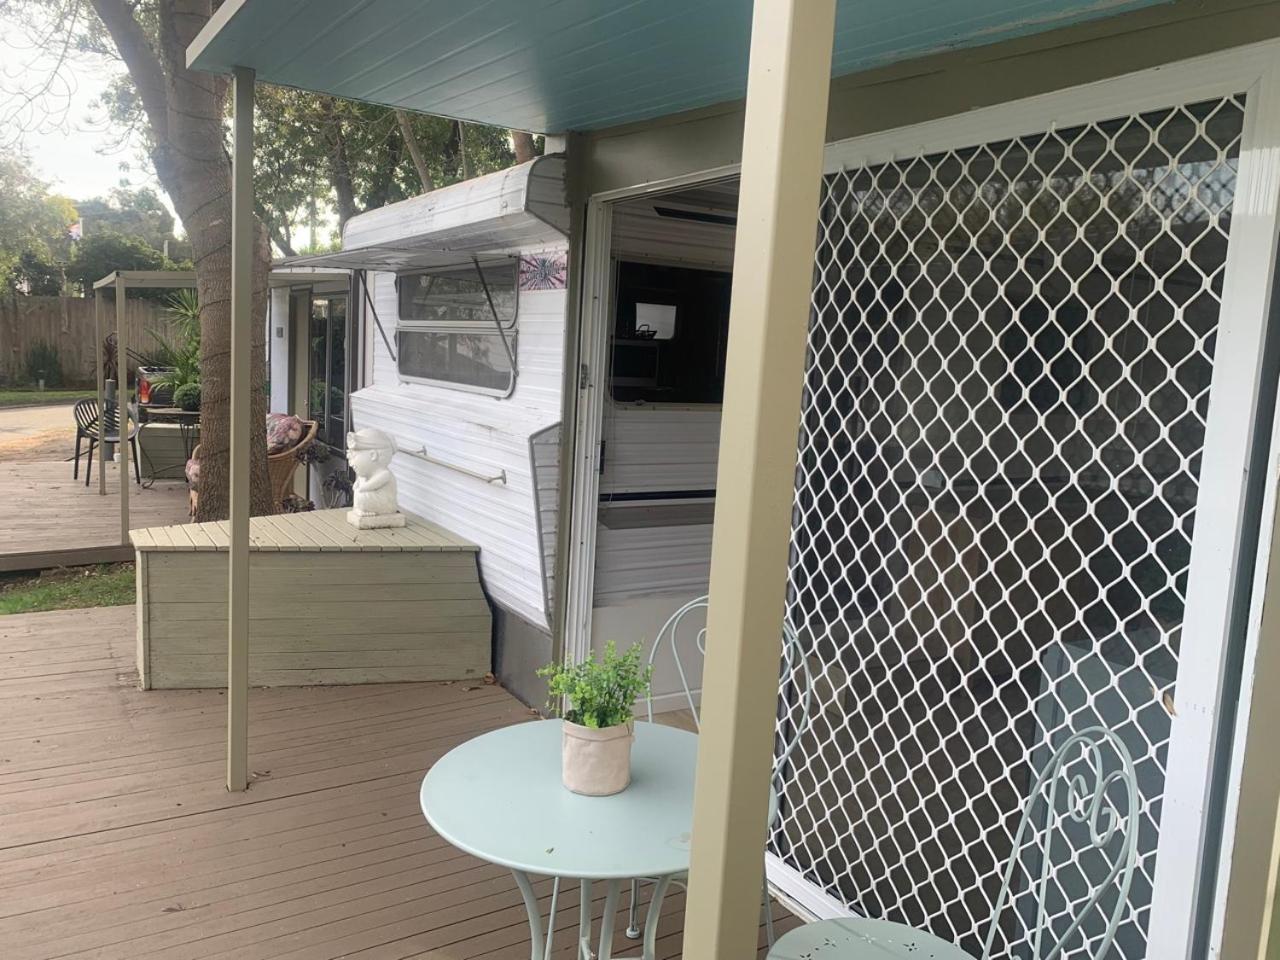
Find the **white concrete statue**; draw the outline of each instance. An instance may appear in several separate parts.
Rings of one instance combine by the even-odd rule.
[[[347,448],[348,464],[357,475],[353,485],[353,507],[347,514],[348,522],[360,529],[403,527],[406,522],[404,514],[398,511],[396,479],[389,469],[389,465],[396,451],[394,440],[381,430],[366,428],[347,434]]]

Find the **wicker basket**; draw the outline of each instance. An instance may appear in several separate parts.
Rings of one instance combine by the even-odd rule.
[[[318,432],[317,421],[303,420],[304,432],[297,444],[287,450],[267,456],[267,464],[274,510],[280,512],[284,498],[291,492],[292,478],[299,464],[299,455],[314,443]],[[190,513],[194,517],[198,500],[197,490],[193,487],[190,492]],[[192,459],[199,459],[200,446],[196,445],[192,453]]]

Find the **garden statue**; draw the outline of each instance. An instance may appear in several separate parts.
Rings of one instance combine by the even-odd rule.
[[[405,515],[398,510],[396,479],[389,469],[389,465],[396,451],[394,440],[381,430],[365,428],[347,434],[348,465],[357,474],[353,486],[353,507],[347,514],[348,522],[360,529],[400,527],[406,524]]]

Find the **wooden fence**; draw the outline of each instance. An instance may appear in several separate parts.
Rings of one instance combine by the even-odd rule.
[[[0,299],[0,383],[21,384],[27,381],[27,354],[36,343],[44,342],[57,349],[64,380],[70,385],[87,385],[95,381],[94,303],[92,299],[60,297],[34,297],[17,296]],[[145,351],[156,345],[151,330],[165,335],[169,333],[163,305],[147,300],[127,299],[126,304],[127,343],[133,350]],[[104,335],[115,330],[114,300],[109,297],[103,304]]]

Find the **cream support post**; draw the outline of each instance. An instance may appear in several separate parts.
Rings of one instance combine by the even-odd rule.
[[[102,413],[105,409],[104,358],[104,350],[102,324],[103,294],[101,290],[94,289],[94,325],[96,368],[97,408],[99,414],[97,426],[97,442],[99,461],[99,478],[98,491],[101,496],[106,496],[105,464],[104,457],[105,446],[103,442],[104,430]]]
[[[119,483],[120,487],[120,541],[122,546],[129,546],[129,499],[130,490],[128,481],[130,466],[129,460],[128,425],[129,402],[128,381],[128,347],[126,329],[126,286],[124,278],[117,271],[114,283],[115,311],[117,334],[117,417],[119,442],[115,445],[120,457]],[[104,444],[99,444],[100,466],[100,481],[106,470],[107,464]],[[105,417],[105,411],[100,406],[100,423]]]
[[[253,226],[252,177],[254,71],[238,66],[233,70],[234,123],[233,143],[231,281],[229,585],[228,612],[228,663],[227,790],[244,791],[248,783],[248,710],[250,439],[252,406],[251,383]]]
[[[794,477],[834,28],[835,0],[756,0],[754,7],[724,405],[718,473],[690,878],[683,956],[719,960],[735,960],[756,955],[762,871]]]

